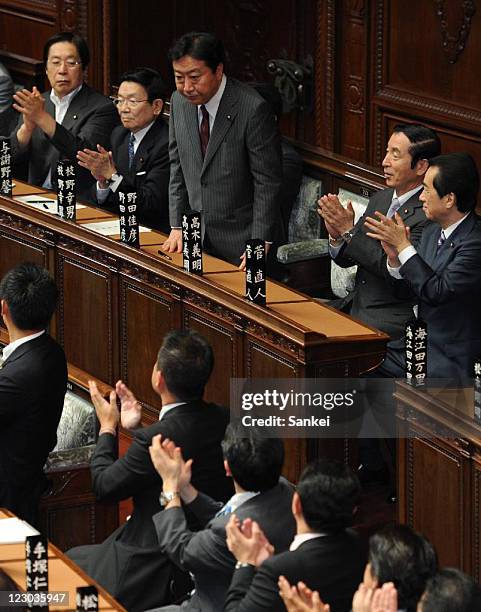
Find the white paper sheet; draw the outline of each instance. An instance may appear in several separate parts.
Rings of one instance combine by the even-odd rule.
[[[10,518],[0,519],[0,544],[19,543],[24,542],[27,536],[35,535],[39,535],[38,531],[26,522],[16,517],[12,517]]]
[[[116,220],[104,221],[90,222],[82,225],[82,227],[85,227],[93,231],[105,236],[117,235],[120,234],[120,226],[119,221],[117,218]],[[144,233],[153,231],[151,229],[143,226],[139,226],[140,233]]]
[[[26,196],[15,196],[14,199],[18,201],[28,205],[39,210],[43,210],[52,214],[57,214],[58,209],[57,200],[54,200],[41,195],[28,195]],[[76,211],[87,207],[81,204],[76,204]]]

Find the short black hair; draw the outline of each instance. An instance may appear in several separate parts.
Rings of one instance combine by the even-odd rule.
[[[214,73],[220,63],[225,65],[226,58],[225,51],[222,41],[213,34],[205,32],[191,32],[185,34],[176,41],[169,51],[169,59],[171,62],[176,61],[187,55],[197,60],[203,61]]]
[[[214,358],[212,348],[206,339],[198,333],[192,330],[173,330],[166,334],[158,353],[157,360],[157,367],[163,374],[168,390],[180,401],[187,401],[199,399],[203,396],[204,390],[212,371],[214,363]]]
[[[433,185],[440,199],[449,193],[453,193],[456,197],[456,207],[461,212],[468,212],[474,210],[476,206],[480,182],[478,169],[472,156],[467,153],[457,152],[438,156],[430,160],[429,166],[437,169],[438,171],[433,181]]]
[[[435,131],[427,127],[420,124],[397,124],[393,129],[393,133],[402,133],[407,137],[411,144],[409,148],[409,153],[412,157],[411,168],[414,168],[420,159],[430,160],[432,157],[437,156],[441,153],[441,143],[439,137]]]
[[[159,73],[153,69],[146,67],[138,67],[133,70],[125,72],[120,78],[120,84],[125,81],[137,83],[145,89],[147,93],[148,100],[151,104],[156,99],[165,100],[167,93],[166,87]]]
[[[409,612],[415,612],[417,603],[425,588],[427,580],[437,572],[437,558],[435,550],[429,541],[410,527],[406,525],[389,525],[370,537],[369,545],[369,562],[371,566],[371,572],[377,580],[379,586],[387,582],[393,582],[398,592],[398,609],[405,609]]]
[[[422,612],[479,612],[481,609],[481,590],[472,577],[455,568],[444,568],[433,577],[428,580],[424,594],[422,598]]]
[[[227,427],[222,445],[224,457],[227,461],[234,480],[246,491],[264,491],[274,487],[278,483],[284,461],[284,448],[282,440],[275,436],[267,437],[265,432],[255,427],[243,427],[239,421],[233,421]]]
[[[334,532],[342,530],[352,524],[354,510],[359,502],[361,489],[359,479],[347,465],[339,461],[326,458],[321,458],[309,464],[301,474],[297,488],[297,492],[300,498],[304,520],[313,532]]]
[[[83,37],[73,32],[59,32],[48,39],[44,45],[43,56],[44,64],[47,64],[48,57],[51,46],[57,43],[65,42],[73,44],[76,48],[80,59],[83,71],[87,68],[90,60],[90,55],[87,43]]]
[[[3,278],[0,284],[0,299],[7,303],[12,320],[15,326],[22,330],[38,330],[45,329],[48,325],[56,307],[58,296],[58,291],[54,281],[46,269],[33,263],[23,263],[10,270]]]

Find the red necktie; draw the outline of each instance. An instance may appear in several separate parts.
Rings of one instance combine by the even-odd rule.
[[[202,113],[202,120],[200,126],[200,137],[202,153],[203,157],[205,157],[208,145],[210,133],[209,122],[209,114],[205,106],[201,104],[200,108]]]

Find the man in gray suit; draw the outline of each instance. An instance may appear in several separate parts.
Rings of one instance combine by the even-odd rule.
[[[63,159],[75,160],[78,151],[86,148],[95,149],[99,144],[108,148],[111,131],[120,122],[114,105],[106,97],[92,89],[82,79],[89,62],[89,51],[84,38],[70,32],[63,32],[53,36],[44,44],[44,60],[47,74],[52,90],[42,95],[35,87],[30,91],[24,89],[16,93],[14,108],[22,114],[23,120],[12,140],[12,147],[16,162],[26,159],[29,164],[28,179],[31,184],[52,188],[57,162]],[[90,189],[96,182],[88,170],[77,166],[77,196],[88,199]]]
[[[419,242],[423,229],[427,222],[419,196],[421,192],[423,179],[428,167],[428,160],[440,153],[440,140],[434,131],[421,125],[409,124],[395,126],[388,143],[385,156],[382,162],[387,189],[376,193],[371,197],[364,216],[354,225],[354,212],[351,205],[344,209],[335,195],[329,194],[319,199],[319,214],[324,218],[330,237],[330,254],[337,264],[343,267],[358,266],[354,290],[342,303],[334,305],[362,321],[387,333],[394,339],[400,337],[404,332],[405,323],[412,315],[413,297],[409,292],[401,293],[387,271],[385,254],[379,242],[367,237],[364,225],[365,218],[373,216],[377,210],[391,218],[397,210],[404,223],[410,227],[412,240],[415,245]]]
[[[12,107],[14,88],[13,80],[4,65],[0,63],[0,136],[9,136],[15,122],[15,112]]]
[[[190,209],[203,212],[203,246],[212,253],[237,265],[242,258],[246,241],[254,237],[266,241],[267,245],[275,239],[280,220],[278,194],[282,178],[282,172],[279,133],[272,110],[256,91],[224,74],[225,53],[221,41],[210,33],[190,33],[181,37],[170,50],[177,90],[172,94],[170,113],[170,141],[169,150],[171,165],[169,197],[171,233],[163,248],[167,252],[182,252],[181,214]]]
[[[283,442],[279,439],[265,437],[255,428],[244,428],[238,423],[231,423],[228,427],[222,444],[226,473],[233,478],[236,493],[224,506],[206,495],[197,491],[190,483],[191,460],[184,463],[180,449],[168,440],[161,440],[160,436],[154,436],[150,450],[152,462],[164,482],[160,500],[164,505],[164,510],[153,517],[161,552],[167,554],[176,566],[193,574],[196,589],[191,598],[180,606],[168,606],[160,609],[169,611],[182,610],[216,612],[222,609],[235,566],[235,558],[227,548],[225,527],[230,517],[234,511],[237,519],[244,522],[244,527],[247,531],[253,520],[259,523],[277,552],[287,550],[294,536],[295,524],[291,511],[293,488],[280,475],[284,458]],[[203,531],[193,532],[188,529],[184,509],[190,515],[194,515],[204,527]]]

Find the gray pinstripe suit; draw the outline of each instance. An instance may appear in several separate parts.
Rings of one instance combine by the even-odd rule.
[[[211,133],[206,156],[202,160],[198,123],[197,106],[188,101],[179,92],[174,92],[171,103],[169,150],[171,166],[169,193],[170,221],[172,227],[180,227],[182,212],[191,209],[203,212],[203,229],[218,255],[236,264],[244,250],[246,239],[255,238],[272,241],[281,218],[278,197],[282,174],[279,133],[271,109],[255,90],[233,79],[228,78]]]

